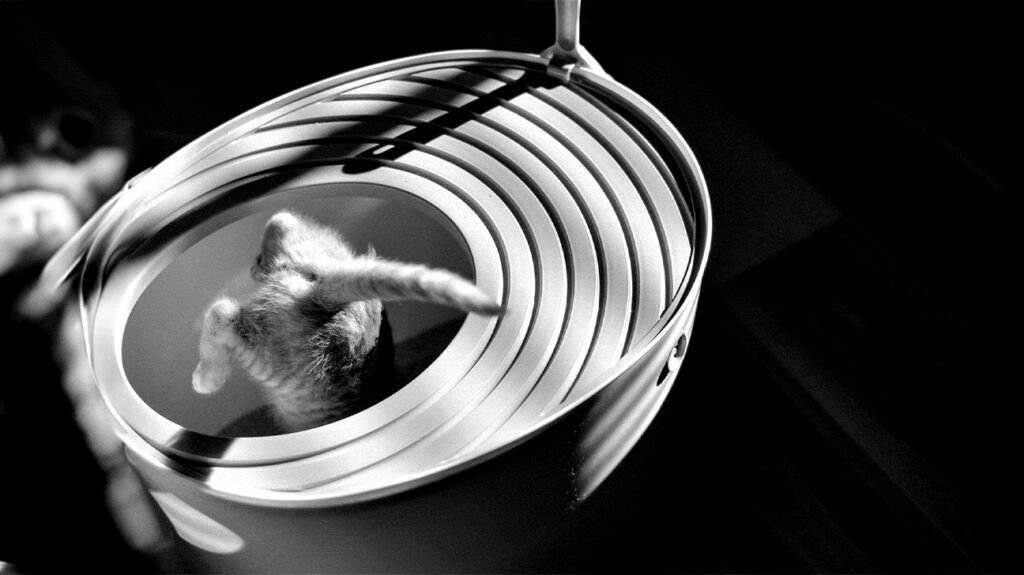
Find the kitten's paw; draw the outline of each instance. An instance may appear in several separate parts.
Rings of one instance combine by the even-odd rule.
[[[458,278],[453,283],[451,287],[451,292],[453,300],[458,307],[466,311],[483,315],[499,315],[505,312],[504,307],[470,282]]]
[[[226,382],[230,371],[230,367],[226,365],[210,365],[200,362],[197,366],[192,375],[192,387],[198,393],[206,395],[214,393],[220,390]]]

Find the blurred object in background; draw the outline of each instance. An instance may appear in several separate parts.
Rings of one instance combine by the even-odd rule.
[[[82,339],[77,306],[67,300],[67,289],[52,294],[33,287],[43,264],[125,180],[132,147],[131,115],[123,108],[116,92],[79,65],[46,30],[8,9],[0,20],[0,67],[4,88],[0,92],[0,303],[0,335],[8,372],[0,385],[0,442],[6,461],[0,492],[4,537],[0,544],[0,559],[19,572],[52,571],[89,564],[105,570],[145,573],[158,569],[153,556],[167,546],[164,530],[127,462],[113,422],[93,384]]]
[[[5,89],[0,92],[0,254],[0,275],[17,267],[36,264],[51,255],[98,206],[118,189],[124,180],[131,146],[131,127],[129,117],[111,88],[91,77],[62,50],[56,40],[41,31],[5,18],[0,72],[5,76]]]

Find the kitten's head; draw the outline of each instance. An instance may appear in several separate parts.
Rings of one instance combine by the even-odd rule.
[[[402,300],[423,301],[449,306],[463,311],[491,315],[502,314],[503,308],[471,282],[450,271],[415,263],[400,262],[379,258],[372,249],[361,255],[355,254],[338,233],[329,228],[288,211],[282,211],[271,217],[264,230],[260,251],[251,269],[253,279],[264,284],[273,283],[286,288],[291,293],[305,292],[314,284],[319,286],[318,296],[321,305],[333,309],[343,303],[377,300],[395,301]]]
[[[335,231],[288,211],[281,211],[271,217],[264,229],[260,250],[251,269],[253,280],[264,281],[273,274],[281,272],[292,272],[300,274],[312,281],[321,275],[329,263],[349,259],[354,255],[343,240]]]

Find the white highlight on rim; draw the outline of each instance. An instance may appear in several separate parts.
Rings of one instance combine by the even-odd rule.
[[[528,82],[543,75],[544,59],[517,54],[487,52],[439,54],[393,62],[332,78],[285,95],[216,129],[156,167],[106,217],[87,256],[87,266],[111,272],[85,285],[85,309],[95,368],[104,396],[123,423],[125,440],[143,456],[162,466],[161,451],[210,465],[204,486],[232,498],[295,506],[315,500],[359,501],[418,485],[490,457],[534,435],[576,407],[634,364],[652,360],[651,353],[671,331],[683,330],[679,314],[692,311],[707,254],[710,223],[703,180],[686,142],[640,98],[624,107],[664,134],[662,146],[676,149],[676,157],[662,158],[621,113],[599,103],[599,94],[635,97],[604,78],[578,75],[600,90]],[[464,239],[483,290],[507,298],[509,312],[500,319],[470,317],[447,351],[416,380],[378,405],[328,426],[294,434],[234,440],[218,453],[215,438],[192,437],[199,451],[175,442],[190,432],[160,415],[137,396],[120,367],[122,329],[144,287],[176,256],[210,230],[294,195],[344,185],[374,186],[393,197],[414,197],[441,210]],[[207,198],[256,195],[224,212],[196,221],[191,229],[140,260],[124,259],[116,250],[194,212]],[[344,173],[340,167],[361,152],[383,164],[368,173]],[[632,417],[648,422],[661,402],[644,399]],[[511,99],[488,100],[519,80],[526,89]],[[690,182],[667,183],[669,163],[689,173]],[[400,137],[425,126],[433,130],[425,141],[411,144]],[[312,153],[320,163],[299,174],[293,164]],[[674,190],[689,185],[696,207],[688,208]],[[293,172],[296,177],[265,190],[266,179]]]

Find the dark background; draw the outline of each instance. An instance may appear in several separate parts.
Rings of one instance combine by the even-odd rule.
[[[694,149],[710,186],[714,223],[713,248],[691,346],[675,388],[645,438],[580,513],[584,521],[541,556],[523,558],[524,568],[545,571],[641,570],[687,572],[1021,572],[1021,508],[1019,371],[1010,365],[1018,345],[1020,184],[1020,35],[1009,8],[983,3],[796,1],[707,3],[587,0],[582,10],[582,42],[614,78],[641,94],[669,117]],[[0,31],[15,28],[30,42],[57,43],[95,76],[114,86],[135,120],[134,172],[154,164],[200,134],[272,97],[330,75],[401,56],[448,49],[483,48],[537,52],[553,43],[553,8],[544,1],[425,1],[225,3],[5,3],[0,6]],[[56,529],[68,540],[76,537],[72,522]],[[3,81],[1,90],[17,90],[19,84]]]

